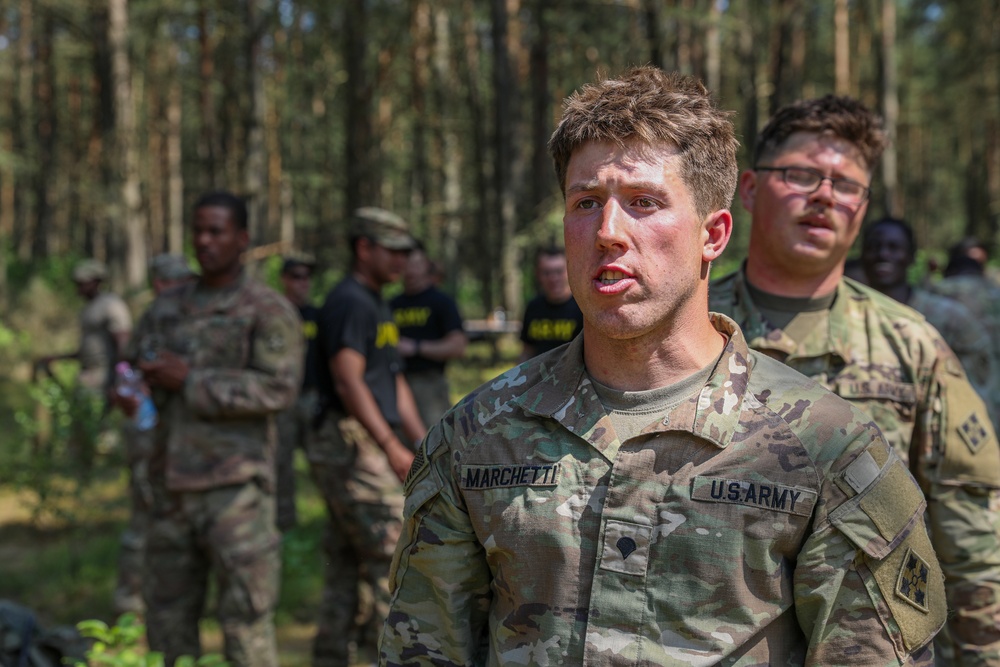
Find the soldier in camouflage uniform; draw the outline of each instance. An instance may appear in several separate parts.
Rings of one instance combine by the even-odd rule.
[[[907,273],[915,260],[916,242],[912,228],[903,220],[885,216],[867,226],[863,235],[861,259],[867,279],[865,284],[921,313],[940,334],[959,359],[967,375],[982,399],[991,407],[990,401],[997,391],[998,379],[994,374],[997,369],[990,336],[970,310],[957,300],[939,295],[919,286],[908,284]],[[991,408],[991,416],[996,424],[995,414]]]
[[[828,96],[779,109],[757,139],[753,167],[741,174],[739,196],[753,217],[748,259],[741,270],[712,283],[709,308],[730,315],[742,328],[750,347],[782,361],[821,383],[869,414],[919,481],[929,504],[925,520],[945,574],[950,612],[948,630],[935,641],[943,665],[1000,665],[1000,514],[1000,450],[984,404],[973,389],[954,354],[920,314],[874,290],[842,277],[845,256],[858,234],[865,211],[871,176],[885,143],[879,120],[871,111],[852,98]]]
[[[142,575],[145,545],[152,494],[149,484],[149,464],[153,449],[154,432],[139,430],[133,420],[126,420],[122,427],[126,459],[130,474],[129,485],[130,510],[128,523],[120,538],[118,580],[113,598],[114,610],[120,614],[128,611],[141,612],[144,608],[142,600]],[[195,275],[184,256],[179,254],[158,254],[149,261],[149,272],[153,293],[157,296],[193,279]],[[148,311],[142,317],[137,328],[145,327],[144,319],[149,317]]]
[[[329,521],[324,536],[326,574],[313,651],[312,667],[348,667],[353,644],[364,644],[364,632],[370,624],[359,611],[359,582],[371,591],[375,634],[386,616],[389,600],[388,573],[402,521],[402,482],[414,458],[412,443],[427,432],[406,381],[397,348],[399,333],[387,303],[381,298],[382,287],[399,279],[409,252],[416,246],[406,221],[389,211],[365,206],[354,211],[351,233],[352,264],[350,273],[328,293],[318,318],[319,412],[306,446],[312,474],[326,501]]]
[[[932,284],[930,289],[936,293],[953,299],[963,304],[972,314],[978,323],[977,330],[984,330],[990,340],[993,359],[993,368],[1000,368],[1000,287],[987,275],[984,265],[975,259],[958,252],[953,252],[944,271],[944,279]],[[1000,422],[1000,378],[995,382],[988,397],[984,396],[993,414],[995,430]]]
[[[280,539],[275,526],[274,475],[275,433],[274,414],[293,403],[301,380],[303,348],[299,318],[286,299],[246,275],[240,259],[249,242],[245,204],[229,193],[211,193],[201,198],[194,208],[193,243],[202,274],[199,280],[158,297],[136,334],[132,354],[153,392],[160,415],[150,467],[153,500],[146,549],[145,595],[149,647],[163,652],[169,666],[182,654],[200,655],[198,622],[205,606],[209,575],[214,573],[218,592],[217,612],[224,639],[226,660],[233,666],[274,667],[278,664],[273,622],[280,572]]]
[[[426,438],[408,477],[404,530],[394,562],[394,598],[380,648],[383,665],[779,665],[893,665],[930,663],[930,639],[945,620],[943,579],[921,519],[925,504],[915,481],[866,415],[802,376],[750,349],[732,320],[707,313],[709,266],[728,243],[733,223],[728,207],[736,182],[736,143],[730,121],[696,80],[646,67],[574,93],[549,145],[566,199],[564,226],[570,281],[584,316],[583,333],[570,344],[532,359],[481,387],[448,413]]]

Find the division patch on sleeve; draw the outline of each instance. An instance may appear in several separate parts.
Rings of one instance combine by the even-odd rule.
[[[959,425],[958,430],[960,435],[973,454],[976,454],[985,442],[989,439],[989,435],[986,429],[982,423],[977,413],[973,412]]]
[[[918,609],[928,614],[930,610],[928,598],[928,581],[930,569],[926,561],[912,548],[908,548],[902,561],[895,590],[896,594]]]

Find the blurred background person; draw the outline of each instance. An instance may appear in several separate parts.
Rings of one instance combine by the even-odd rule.
[[[277,415],[278,439],[278,449],[276,455],[276,519],[278,528],[284,533],[297,524],[295,465],[295,452],[299,447],[305,452],[306,438],[314,415],[319,370],[316,349],[317,324],[319,308],[312,303],[311,296],[312,279],[315,268],[315,260],[310,254],[296,253],[284,258],[280,276],[284,295],[297,309],[301,319],[305,348],[304,373],[300,391],[296,404]]]
[[[922,314],[933,327],[937,329],[959,359],[970,381],[991,410],[991,415],[996,424],[996,414],[993,410],[992,399],[997,382],[994,378],[995,363],[990,336],[987,330],[965,306],[957,300],[939,295],[909,282],[908,273],[915,261],[916,245],[915,235],[910,225],[899,218],[884,217],[868,225],[863,235],[861,262],[869,286]]]
[[[464,356],[468,340],[463,330],[463,323],[455,300],[436,287],[436,270],[420,242],[410,253],[403,274],[403,293],[389,301],[393,317],[400,334],[398,350],[405,363],[404,375],[411,389],[424,425],[434,425],[453,404],[445,372],[447,362]]]
[[[582,330],[583,316],[572,294],[568,280],[565,250],[554,245],[537,249],[535,260],[535,276],[540,293],[527,304],[523,318],[521,334],[522,350],[519,362],[551,350],[573,339]]]

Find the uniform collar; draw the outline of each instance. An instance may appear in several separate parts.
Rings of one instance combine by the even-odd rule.
[[[706,384],[694,395],[661,415],[643,430],[642,434],[676,431],[690,433],[711,442],[721,449],[727,447],[738,427],[742,404],[746,396],[751,370],[747,343],[736,323],[723,315],[711,314],[713,327],[729,339]],[[555,420],[571,432],[586,440],[611,462],[622,444],[615,435],[610,420],[585,370],[583,358],[584,333],[574,339],[561,354],[543,362],[540,381],[512,401],[528,412]]]
[[[764,318],[751,297],[747,284],[745,265],[734,275],[733,290],[733,317],[740,323],[750,347],[757,350],[780,353],[781,358],[794,357],[811,357],[832,354],[840,358],[840,363],[846,363],[853,358],[852,328],[849,324],[863,317],[863,308],[859,307],[862,302],[869,301],[868,297],[855,281],[845,277],[837,284],[835,300],[829,312],[828,327],[825,331],[818,331],[800,344],[790,338],[783,330],[772,327]]]

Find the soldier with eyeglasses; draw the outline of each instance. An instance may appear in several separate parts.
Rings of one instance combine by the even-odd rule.
[[[826,386],[869,414],[920,483],[928,502],[924,519],[945,574],[949,621],[934,643],[937,665],[1000,665],[1000,512],[1000,449],[985,406],[969,382],[957,358],[934,328],[917,312],[843,275],[847,253],[859,234],[868,204],[872,175],[886,142],[879,117],[850,97],[828,96],[780,108],[756,139],[753,167],[740,174],[739,195],[752,220],[748,257],[739,270],[712,283],[709,309],[731,316],[743,330],[750,347],[779,360]],[[891,594],[905,596],[900,578]]]

